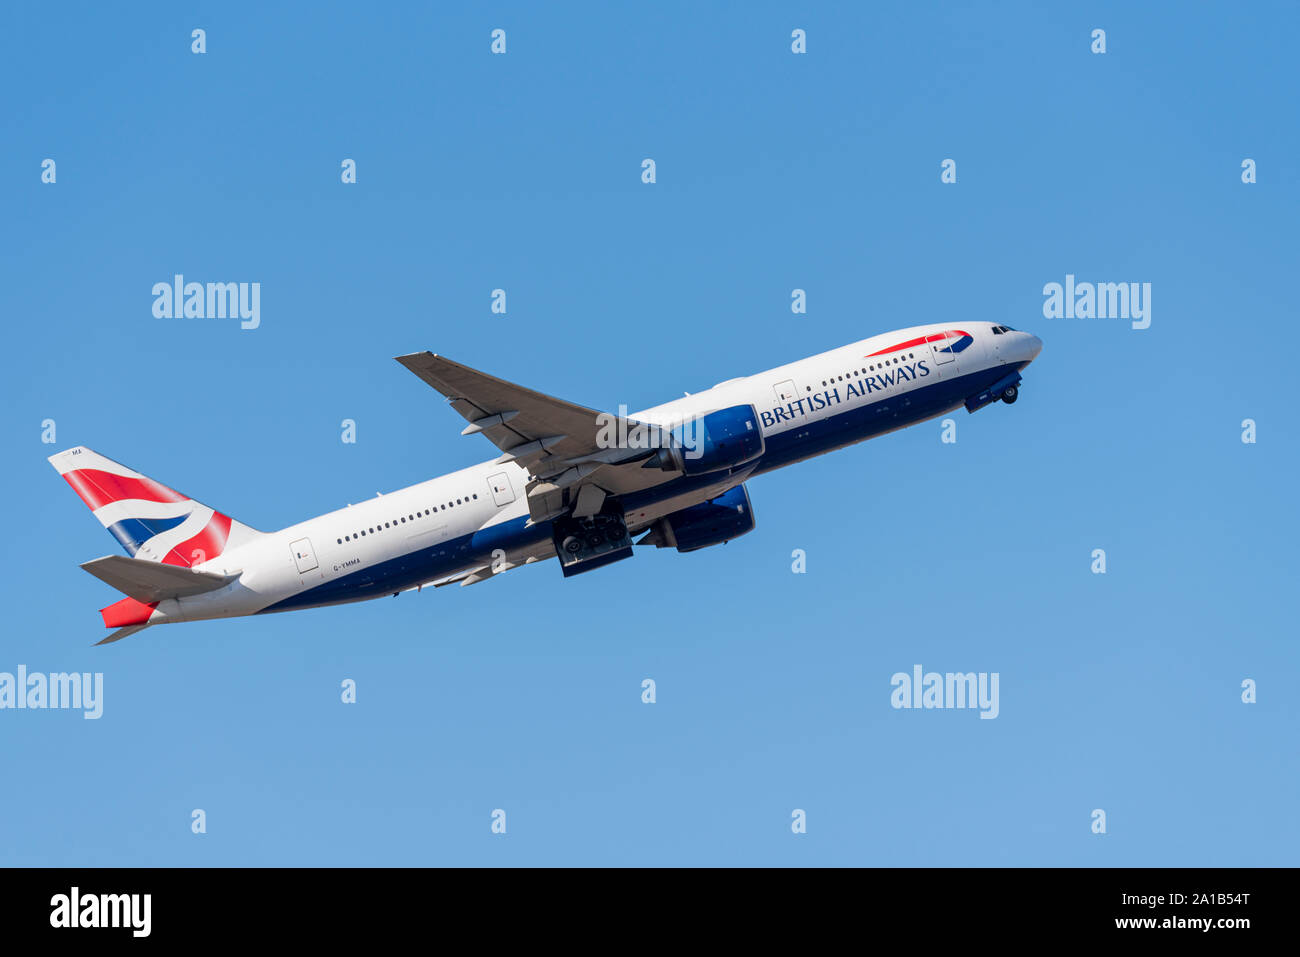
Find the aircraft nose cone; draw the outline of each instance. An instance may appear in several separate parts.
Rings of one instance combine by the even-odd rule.
[[[1029,360],[1032,361],[1040,354],[1043,344],[1041,339],[1031,334],[1028,337],[1026,345]]]

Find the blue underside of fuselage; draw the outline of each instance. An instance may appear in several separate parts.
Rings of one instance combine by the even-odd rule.
[[[752,462],[734,471],[749,471],[750,477],[930,418],[977,394],[1011,372],[1020,370],[1029,363],[1015,363],[947,379],[792,428],[767,438],[765,451],[756,467]],[[507,552],[551,540],[551,522],[526,527],[526,515],[350,573],[306,590],[261,610],[272,612],[357,601],[393,593],[488,562],[496,548]],[[685,477],[618,499],[628,512],[717,483],[726,473]]]

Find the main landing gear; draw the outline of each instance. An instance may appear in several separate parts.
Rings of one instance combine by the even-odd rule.
[[[1015,403],[1018,398],[1018,386],[1013,384],[1005,389],[1001,396],[1002,401],[1009,405]]]
[[[560,559],[563,576],[568,577],[631,556],[632,544],[620,507],[608,502],[599,514],[577,519],[570,515],[555,519],[552,528],[553,541]]]

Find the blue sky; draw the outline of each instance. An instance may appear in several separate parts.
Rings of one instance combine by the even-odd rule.
[[[1297,862],[1296,430],[1286,330],[1297,254],[1296,8],[1288,4],[886,5],[489,3],[271,10],[257,4],[8,6],[0,16],[5,132],[0,168],[7,372],[0,382],[10,507],[0,670],[104,672],[104,713],[0,711],[2,863],[24,865],[464,864],[1279,865]],[[487,459],[495,452],[392,356],[427,349],[590,407],[635,409],[898,327],[952,319],[1001,321],[1044,338],[1017,404],[958,416],[958,442],[944,445],[934,421],[751,482],[758,529],[728,545],[688,555],[658,551],[567,581],[552,562],[486,583],[324,610],[159,628],[103,649],[98,609],[118,596],[76,565],[117,549],[44,458],[81,443],[266,530]],[[180,272],[193,279],[261,282],[261,326],[153,318],[151,286]],[[923,668],[1000,674],[1000,716],[890,708],[891,675]],[[1042,287],[1065,278],[1152,283],[1152,324],[1044,318]],[[791,289],[807,289],[808,314],[791,314]],[[490,313],[492,289],[507,290],[507,315]],[[489,53],[492,29],[506,30],[507,54]],[[339,702],[342,679],[357,681],[358,703]],[[207,53],[191,54],[191,29],[206,29]],[[792,29],[807,30],[807,54],[790,52]],[[342,159],[357,161],[357,184],[340,183]],[[1106,29],[1107,53],[1090,53],[1092,29]],[[192,809],[207,812],[207,834],[190,833]],[[1242,159],[1257,161],[1258,183],[1241,183]],[[340,442],[342,419],[356,420],[358,443]],[[507,834],[490,833],[493,809],[507,811]],[[807,811],[807,834],[791,833],[792,809]],[[1090,573],[1094,548],[1106,549],[1107,574]],[[657,703],[640,702],[644,677],[657,681]],[[957,183],[939,183],[945,158],[957,161]],[[1240,701],[1245,678],[1258,682],[1258,703]]]

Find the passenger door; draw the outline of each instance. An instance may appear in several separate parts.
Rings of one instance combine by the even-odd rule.
[[[304,576],[318,568],[318,562],[313,548],[309,539],[303,538],[290,543],[290,548],[299,574]]]
[[[501,506],[512,503],[515,499],[515,494],[507,473],[503,472],[492,475],[486,480],[496,505]]]
[[[930,343],[935,363],[939,365],[953,362],[955,358],[955,353],[952,348],[960,337],[954,331],[949,331],[944,334],[944,338],[935,340]]]

